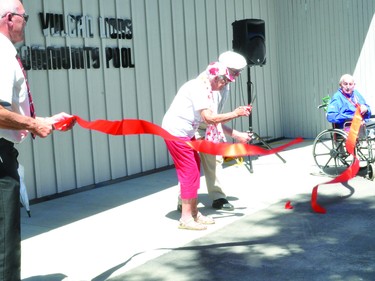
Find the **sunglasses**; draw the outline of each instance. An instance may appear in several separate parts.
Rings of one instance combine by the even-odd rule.
[[[225,75],[222,75],[218,76],[218,77],[220,81],[225,83],[226,84],[230,83],[231,82]]]
[[[10,13],[12,16],[19,16],[23,18],[25,22],[27,22],[29,18],[29,15],[25,14],[27,13],[22,14],[14,13]],[[4,18],[8,13],[7,13],[3,15],[2,18]]]
[[[236,76],[240,75],[240,74],[242,70],[243,69],[238,69],[240,70],[236,69],[228,68],[229,71],[232,76]]]

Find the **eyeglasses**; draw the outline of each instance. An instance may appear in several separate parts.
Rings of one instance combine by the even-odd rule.
[[[236,77],[241,74],[242,69],[236,69],[228,68],[229,71],[231,75]]]
[[[231,82],[225,75],[222,75],[218,76],[218,77],[220,81],[225,83],[226,84],[230,83]]]
[[[19,16],[23,18],[25,22],[27,22],[29,18],[29,15],[25,14],[27,13],[22,14],[14,13],[10,13],[10,14],[14,16],[14,15]],[[3,15],[2,18],[4,18],[8,13],[7,13]]]
[[[16,15],[22,17],[23,17],[23,18],[25,21],[26,23],[28,21],[29,17],[30,16],[25,13],[23,14],[14,13],[10,13],[13,15]]]
[[[352,86],[355,84],[352,82],[343,82],[342,85],[347,86]]]

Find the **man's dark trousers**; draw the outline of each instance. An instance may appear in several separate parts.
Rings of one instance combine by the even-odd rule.
[[[20,223],[20,203],[19,199],[20,193],[19,189],[20,187],[18,171],[18,151],[14,148],[14,144],[2,138],[0,140],[0,281],[20,281],[21,257],[21,246]]]

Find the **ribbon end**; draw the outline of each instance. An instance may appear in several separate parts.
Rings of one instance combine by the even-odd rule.
[[[314,212],[324,214],[326,214],[326,209],[325,209],[317,204],[312,204],[312,208]]]
[[[291,201],[287,201],[285,205],[285,209],[294,209],[294,206],[292,206]]]

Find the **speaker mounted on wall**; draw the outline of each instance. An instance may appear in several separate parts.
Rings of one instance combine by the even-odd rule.
[[[246,58],[248,65],[256,65],[263,66],[266,62],[266,57],[265,34],[265,22],[260,19],[244,19],[232,23],[233,31],[233,37],[232,46],[234,51],[242,55]]]

